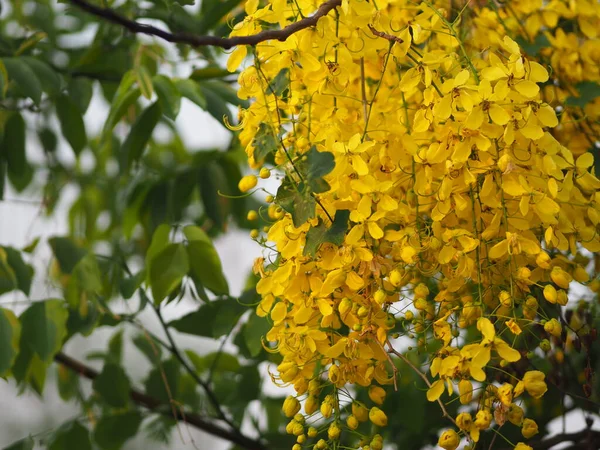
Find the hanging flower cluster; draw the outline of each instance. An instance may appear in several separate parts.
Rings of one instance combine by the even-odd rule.
[[[600,5],[592,0],[469,2],[450,12],[447,1],[343,0],[313,27],[298,31],[283,42],[271,40],[255,46],[252,63],[239,74],[239,97],[253,100],[249,108],[240,112],[240,140],[260,178],[268,178],[275,167],[282,176],[278,191],[267,197],[270,226],[252,235],[269,250],[255,263],[261,299],[256,311],[273,325],[266,337],[269,350],[282,355],[274,380],[294,387],[297,395],[287,398],[282,409],[291,420],[286,430],[297,437],[295,448],[327,448],[345,430],[355,431],[365,421],[384,428],[388,422],[384,405],[387,390],[396,383],[395,361],[414,367],[395,339],[400,333],[414,339],[419,348],[438,342],[425,374],[428,401],[440,403],[445,391],[473,410],[457,415],[438,441],[443,449],[454,450],[463,437],[476,444],[482,431],[508,422],[520,427],[525,440],[538,432],[536,423],[524,415],[519,396],[542,397],[547,390],[544,373],[531,369],[499,386],[489,378],[494,368],[505,371],[528,356],[520,334],[532,330],[557,342],[579,339],[578,327],[568,332],[547,311],[567,304],[571,282],[590,282],[583,251],[600,252],[600,181],[594,174],[591,149],[599,141],[600,95],[586,99],[586,90],[600,81]],[[247,19],[236,25],[231,35],[246,35],[291,24],[316,12],[321,0],[247,0]],[[359,436],[361,448],[382,449],[383,439],[370,428]],[[238,47],[229,58],[228,68],[235,71],[249,54],[249,48]],[[241,191],[256,188],[258,177],[250,175],[240,181]],[[368,390],[370,405],[353,400],[358,389]],[[473,329],[477,339],[465,340],[465,329]],[[531,448],[519,442],[519,450]]]

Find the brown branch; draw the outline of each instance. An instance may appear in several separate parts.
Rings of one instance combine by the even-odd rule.
[[[396,36],[383,32],[376,30],[373,26],[369,24],[368,26],[372,33],[375,35],[385,39],[391,42],[401,43],[405,42],[400,38]]]
[[[194,47],[207,46],[213,46],[228,49],[238,45],[256,45],[261,42],[269,40],[285,41],[291,35],[303,29],[316,25],[317,21],[336,7],[341,5],[341,0],[329,0],[324,2],[312,16],[306,17],[279,30],[266,30],[250,36],[237,36],[229,38],[207,35],[197,35],[185,32],[178,32],[172,33],[150,25],[143,24],[125,17],[109,8],[105,8],[94,5],[85,0],[69,0],[72,4],[89,13],[103,19],[121,26],[133,33],[139,33],[158,37],[170,42],[190,45]]]
[[[137,404],[144,407],[149,410],[170,416],[177,420],[193,426],[207,433],[221,438],[248,450],[267,450],[266,446],[258,440],[230,431],[197,414],[176,409],[171,410],[168,405],[144,393],[131,388],[130,394],[130,398]],[[58,353],[54,358],[56,362],[66,367],[89,380],[93,380],[99,376],[99,373],[95,370],[70,357],[63,353]]]

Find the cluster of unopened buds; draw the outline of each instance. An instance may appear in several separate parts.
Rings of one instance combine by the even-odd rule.
[[[275,172],[282,177],[278,191],[267,196],[267,210],[249,212],[248,220],[263,218],[269,225],[250,234],[267,249],[255,264],[261,301],[256,313],[272,324],[264,347],[282,357],[274,381],[294,387],[296,395],[287,397],[282,410],[291,420],[285,430],[298,438],[293,448],[333,448],[345,429],[362,449],[381,449],[388,418],[382,403],[397,383],[397,363],[409,365],[427,385],[426,397],[445,413],[444,391],[472,409],[450,419],[453,427],[440,434],[439,445],[446,450],[455,450],[463,437],[475,446],[484,430],[498,431],[506,422],[519,427],[525,440],[539,433],[535,420],[525,417],[524,398],[540,399],[547,390],[544,373],[524,363],[537,346],[548,352],[552,343],[579,342],[590,330],[577,314],[566,330],[557,311],[569,302],[569,289],[574,282],[598,286],[590,279],[585,252],[600,252],[600,182],[593,172],[594,159],[587,147],[599,139],[600,100],[572,108],[567,98],[577,98],[576,83],[599,81],[600,54],[597,50],[600,8],[583,1],[508,1],[484,7],[466,2],[463,7],[448,11],[446,1],[343,0],[321,17],[314,27],[300,29],[283,41],[268,40],[254,47],[253,61],[239,73],[239,96],[254,100],[240,115],[240,141],[259,176],[249,174],[239,182],[241,192],[250,192]],[[236,36],[254,34],[267,27],[284,27],[322,10],[314,0],[271,0],[259,8],[258,0],[246,4],[247,18],[231,32]],[[435,344],[425,372],[414,352],[401,350],[400,335],[412,339],[420,354]],[[535,55],[528,55],[516,41],[533,43],[542,34],[550,42]],[[248,48],[240,46],[231,55],[228,66],[233,72],[248,56]],[[579,33],[565,34],[556,24],[559,19],[579,22]],[[568,64],[555,58],[575,51]],[[369,404],[357,400],[361,391],[368,393]],[[490,373],[508,374],[499,384]],[[531,449],[524,443],[515,443],[517,450]],[[532,350],[528,333],[537,340]]]

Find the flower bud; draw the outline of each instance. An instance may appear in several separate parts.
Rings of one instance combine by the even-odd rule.
[[[249,175],[242,177],[239,182],[238,185],[239,190],[244,193],[249,191],[254,188],[257,184],[258,178],[254,175]]]
[[[357,418],[352,414],[348,416],[346,420],[346,424],[350,430],[354,430],[358,428],[359,423]]]
[[[456,418],[456,424],[459,428],[459,429],[468,431],[471,427],[473,422],[472,419],[471,415],[468,413],[460,413]]]
[[[292,396],[288,396],[284,401],[282,409],[286,417],[292,417],[298,413],[300,409],[300,404],[298,400],[294,397]]]
[[[254,221],[258,219],[258,215],[257,211],[253,210],[250,210],[247,214],[247,220],[250,221]]]
[[[271,173],[271,171],[267,168],[264,167],[260,170],[259,175],[261,179],[267,179],[270,177]]]
[[[382,410],[377,407],[372,407],[370,411],[369,412],[369,418],[372,423],[378,426],[383,427],[387,425],[388,421],[388,419],[386,415]]]
[[[320,409],[320,411],[323,416],[323,417],[327,418],[331,417],[333,410],[332,404],[328,401],[326,400],[321,404]]]
[[[329,426],[328,431],[328,437],[333,440],[338,439],[341,433],[341,429],[340,428],[336,422],[334,422]]]
[[[455,450],[458,446],[460,442],[460,439],[457,433],[454,430],[450,429],[443,432],[438,441],[438,445],[446,450]]]
[[[319,406],[319,402],[318,398],[312,395],[309,395],[306,400],[306,401],[304,405],[304,409],[307,415],[309,415],[313,414],[317,410]]]
[[[554,319],[548,320],[544,326],[544,330],[553,336],[558,337],[560,337],[562,332],[562,328],[560,324],[557,320],[553,318]]]
[[[369,412],[368,410],[362,403],[358,402],[353,402],[352,405],[352,414],[356,417],[359,422],[365,422],[368,420],[369,416]]]
[[[386,397],[386,391],[382,388],[379,386],[371,386],[369,389],[368,394],[370,399],[375,403],[379,405],[382,405]]]
[[[564,289],[568,289],[571,281],[573,280],[572,276],[567,272],[557,266],[554,266],[550,274],[550,277],[555,284]]]
[[[512,403],[509,408],[508,416],[508,420],[513,424],[517,426],[521,426],[522,422],[523,422],[524,412],[522,408],[514,403]]]
[[[531,438],[533,436],[539,432],[537,423],[531,419],[524,419],[521,431],[523,436],[527,439]]]
[[[554,304],[558,301],[557,300],[558,295],[556,289],[550,284],[549,284],[544,287],[543,294],[545,299],[550,303]]]

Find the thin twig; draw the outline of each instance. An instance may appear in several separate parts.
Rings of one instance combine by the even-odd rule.
[[[393,354],[397,356],[405,362],[408,366],[412,368],[415,373],[421,377],[429,388],[431,388],[432,384],[428,379],[426,375],[420,370],[406,357],[399,352],[394,349],[388,339],[387,343],[389,349],[388,351]],[[455,421],[451,415],[447,411],[444,405],[438,397],[437,401],[442,411],[444,417],[448,418],[450,420],[456,425]]]
[[[154,306],[153,308],[157,316],[169,342],[171,352],[182,365],[189,374],[204,390],[211,404],[215,410],[218,417],[229,425],[236,434],[241,436],[242,434],[237,425],[229,418],[227,416],[221,407],[220,403],[209,384],[206,382],[199,376],[194,368],[190,366],[187,360],[179,350],[171,333],[163,317],[159,307]]]
[[[241,435],[235,434],[231,430],[225,429],[209,420],[197,414],[189,412],[184,415],[178,410],[172,411],[168,405],[144,393],[134,389],[130,389],[130,397],[135,403],[152,411],[170,416],[179,421],[182,421],[208,433],[226,440],[249,450],[267,450],[266,446],[257,440]],[[70,369],[79,375],[92,381],[99,376],[98,372],[61,352],[54,356],[56,362]]]
[[[197,35],[185,32],[176,32],[172,33],[165,30],[129,19],[109,8],[100,7],[89,3],[85,0],[69,0],[72,4],[89,13],[105,20],[119,25],[134,33],[144,34],[158,37],[172,43],[188,44],[194,47],[208,46],[221,47],[227,50],[238,45],[256,45],[261,42],[269,40],[285,41],[288,37],[297,32],[315,25],[321,17],[325,16],[332,10],[341,5],[341,0],[330,0],[322,3],[314,14],[291,24],[279,30],[266,30],[250,36],[235,36],[230,38],[208,35]]]

